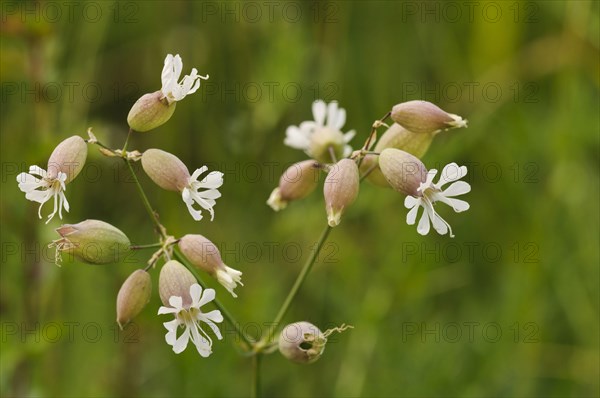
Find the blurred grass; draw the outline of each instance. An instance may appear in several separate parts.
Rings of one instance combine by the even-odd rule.
[[[1,45],[2,105],[0,112],[2,165],[0,314],[2,325],[0,379],[2,396],[246,396],[250,382],[249,361],[237,355],[230,330],[207,361],[190,350],[176,357],[164,342],[157,294],[132,328],[117,334],[114,322],[114,301],[121,282],[151,253],[136,253],[138,263],[96,267],[71,262],[57,269],[44,245],[52,240],[60,219],[44,225],[33,202],[26,202],[13,179],[30,164],[44,165],[55,144],[92,126],[98,138],[116,148],[124,143],[128,108],[141,94],[159,89],[162,60],[166,53],[180,53],[186,74],[192,66],[211,77],[198,92],[180,103],[171,121],[153,132],[134,136],[130,148],[161,148],[176,154],[191,168],[207,163],[227,174],[214,222],[194,223],[176,194],[158,191],[139,169],[142,181],[171,234],[202,233],[221,246],[226,264],[244,271],[244,284],[236,301],[217,285],[218,295],[250,332],[273,318],[325,221],[320,192],[276,215],[264,203],[282,170],[304,155],[282,145],[286,126],[310,119],[310,104],[315,98],[337,99],[348,112],[347,128],[359,132],[354,144],[359,147],[373,121],[402,100],[427,99],[469,119],[470,128],[439,135],[424,160],[430,168],[453,161],[470,165],[470,211],[457,215],[445,212],[458,237],[420,236],[406,222],[401,196],[365,185],[357,202],[331,236],[330,243],[286,320],[308,320],[324,328],[348,322],[356,328],[332,339],[320,361],[308,367],[295,366],[276,354],[263,360],[264,392],[270,396],[599,396],[599,179],[599,23],[597,2],[521,2],[516,22],[513,2],[482,3],[470,21],[465,10],[456,23],[443,13],[444,2],[363,2],[295,3],[304,13],[295,23],[282,16],[280,2],[271,22],[264,7],[257,23],[244,18],[240,2],[91,2],[104,12],[97,21],[79,11],[55,21],[8,11],[25,3],[4,2]],[[65,223],[95,217],[119,226],[137,243],[152,243],[154,234],[124,168],[91,149],[86,173],[69,186],[67,194],[72,209]],[[488,3],[502,10],[500,21],[492,22],[480,12]],[[428,5],[439,10],[432,15],[409,13]],[[262,87],[260,99],[253,97],[251,85]],[[292,100],[295,84],[303,89],[297,101]],[[52,339],[53,324],[62,330],[60,338]],[[58,3],[39,2],[39,10]],[[75,84],[72,99],[65,84]],[[453,340],[456,325],[462,336]],[[275,88],[271,99],[266,83]],[[302,257],[292,254],[299,245]]]

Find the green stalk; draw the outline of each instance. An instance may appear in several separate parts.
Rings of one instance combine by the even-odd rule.
[[[155,244],[138,245],[134,245],[130,246],[130,250],[138,250],[154,248],[159,248],[163,247],[163,244],[161,243],[153,243]]]
[[[322,232],[316,247],[307,260],[304,265],[294,284],[285,300],[273,322],[274,327],[267,336],[268,337],[259,344],[259,349],[261,349],[269,343],[273,339],[274,332],[279,325],[289,309],[290,306],[297,294],[306,278],[310,272],[332,228],[328,224]]]
[[[164,229],[152,207],[140,183],[134,170],[133,169],[129,160],[125,159],[127,165],[134,180],[145,207],[147,211],[157,228],[162,238],[166,240],[166,233]]]
[[[260,366],[262,358],[262,354],[258,353],[252,357],[253,376],[252,380],[251,389],[251,398],[255,398],[259,397],[260,393]]]

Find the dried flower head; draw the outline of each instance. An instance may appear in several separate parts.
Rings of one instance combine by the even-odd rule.
[[[327,339],[323,333],[314,325],[308,322],[303,321],[290,324],[283,329],[279,337],[278,344],[279,350],[282,355],[291,361],[303,364],[309,364],[318,360],[324,351]]]

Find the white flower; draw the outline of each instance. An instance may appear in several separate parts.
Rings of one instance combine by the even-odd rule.
[[[242,286],[244,285],[241,281],[242,272],[227,266],[223,264],[223,266],[217,269],[216,273],[216,277],[219,283],[227,289],[231,293],[234,298],[238,298],[234,291],[238,284]]]
[[[68,175],[62,172],[58,172],[56,178],[50,178],[45,170],[35,165],[29,167],[29,173],[20,173],[17,177],[18,186],[20,190],[26,194],[26,199],[40,203],[38,212],[39,218],[42,218],[41,211],[44,204],[54,197],[54,210],[48,217],[46,224],[53,218],[57,211],[62,220],[62,208],[69,212],[69,205],[64,193],[66,186],[65,182]]]
[[[198,75],[196,68],[193,68],[190,75],[185,75],[180,82],[179,79],[183,68],[183,64],[181,58],[178,54],[174,56],[172,54],[168,54],[164,61],[164,65],[161,76],[162,86],[161,90],[164,96],[167,100],[169,104],[183,99],[186,95],[194,93],[200,87],[200,79],[206,80],[210,77],[208,75],[204,76]]]
[[[325,141],[333,141],[342,148],[343,157],[349,156],[353,150],[348,144],[355,134],[354,129],[344,134],[340,131],[346,122],[346,112],[344,108],[339,108],[337,102],[333,101],[328,104],[321,100],[316,100],[312,106],[312,110],[314,121],[307,121],[303,122],[298,126],[289,126],[286,131],[286,136],[284,144],[293,148],[302,150],[312,157],[316,156],[314,149],[311,149],[311,144],[314,144],[315,133],[322,132],[326,132],[331,135]]]
[[[202,287],[196,283],[190,286],[190,294],[192,301],[190,306],[184,306],[182,297],[176,296],[170,296],[169,301],[170,307],[161,306],[157,314],[174,314],[176,318],[172,321],[163,323],[168,332],[165,336],[166,342],[173,347],[173,351],[178,354],[182,352],[187,346],[190,338],[202,357],[208,357],[212,352],[212,341],[208,334],[201,327],[202,322],[206,323],[212,330],[219,340],[223,338],[215,322],[219,323],[223,321],[223,316],[219,310],[214,310],[207,313],[202,312],[201,307],[215,298],[215,290],[206,288],[202,294]],[[177,331],[180,327],[184,329],[183,333],[177,338]]]
[[[209,211],[211,215],[211,222],[214,218],[214,214],[213,207],[216,203],[215,199],[219,198],[221,195],[218,189],[223,183],[223,173],[215,171],[211,172],[200,181],[198,179],[200,175],[207,171],[207,167],[203,166],[194,172],[189,179],[189,183],[182,191],[182,197],[187,206],[190,213],[196,222],[202,219],[201,210],[196,210],[193,206],[195,202],[203,208]],[[204,187],[205,191],[198,191]]]
[[[445,203],[453,208],[455,212],[461,212],[469,209],[469,204],[465,201],[452,197],[460,195],[470,192],[471,188],[467,182],[461,181],[456,181],[462,178],[467,174],[467,170],[466,166],[459,166],[455,163],[450,163],[444,167],[438,182],[434,184],[432,180],[436,175],[438,171],[434,169],[429,171],[425,182],[420,184],[418,191],[423,195],[418,197],[407,196],[404,203],[406,208],[411,209],[408,213],[406,219],[408,225],[414,225],[416,220],[419,207],[425,208],[417,226],[417,232],[422,235],[428,234],[431,222],[434,228],[439,234],[444,235],[449,231],[450,237],[454,237],[450,226],[434,209],[434,203],[439,202]],[[442,187],[449,182],[454,182],[448,187],[442,191]]]

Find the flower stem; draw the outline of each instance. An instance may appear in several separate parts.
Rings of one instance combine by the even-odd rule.
[[[131,127],[128,132],[128,134],[126,140],[122,149],[122,154],[125,159],[127,155],[126,150],[127,147],[129,142],[132,131]]]
[[[255,398],[259,397],[260,389],[260,368],[262,357],[263,356],[259,353],[252,357],[252,361],[253,373],[251,388],[251,397]]]
[[[128,248],[131,250],[138,250],[154,248],[158,248],[163,247],[163,243],[153,243],[155,244],[137,245],[133,245]]]
[[[213,301],[215,305],[221,312],[224,318],[234,329],[239,338],[243,341],[244,345],[244,349],[248,350],[254,343],[242,332],[241,326],[229,312],[220,302],[216,297]],[[175,259],[176,259],[186,266],[194,276],[202,287],[205,288],[206,284],[202,281],[197,272],[194,266],[190,264],[186,257],[180,253],[176,248],[173,253]]]
[[[294,284],[285,300],[273,322],[274,327],[271,330],[266,339],[259,344],[259,349],[262,347],[267,345],[272,339],[275,331],[286,314],[290,306],[293,301],[319,255],[320,252],[332,228],[328,224],[322,232],[316,247],[307,260],[304,265]]]
[[[156,226],[159,233],[163,239],[166,239],[167,237],[165,229],[160,222],[147,197],[145,193],[129,160],[125,159],[127,165],[134,180],[145,207],[151,218]]]

